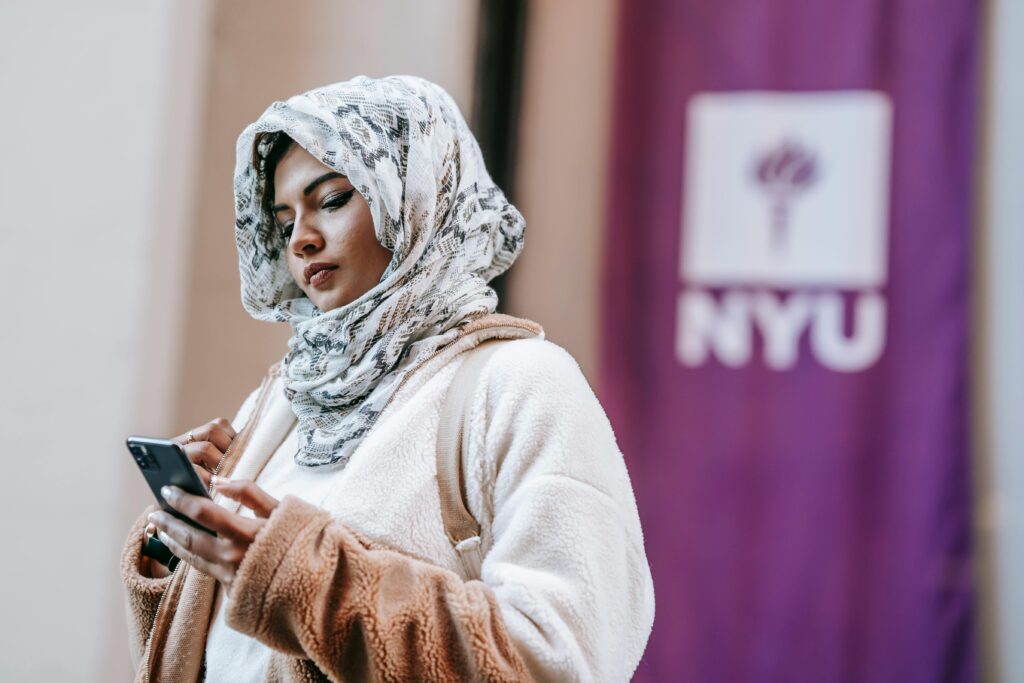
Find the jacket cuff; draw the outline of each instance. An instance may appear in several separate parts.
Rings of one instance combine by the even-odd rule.
[[[295,541],[303,535],[303,531],[308,525],[315,524],[325,526],[332,520],[329,513],[295,496],[289,495],[284,497],[268,518],[267,522],[258,532],[240,564],[231,588],[229,599],[226,603],[225,620],[228,625],[238,631],[256,637],[265,631],[266,601],[270,594],[274,579]]]
[[[157,504],[150,504],[136,520],[129,532],[122,551],[120,563],[120,569],[124,586],[129,595],[143,599],[149,596],[158,598],[166,589],[170,583],[173,575],[157,578],[148,577],[142,574],[141,567],[143,562],[152,562],[151,558],[145,557],[142,553],[142,549],[145,538],[145,528],[148,523],[148,515],[158,509]]]

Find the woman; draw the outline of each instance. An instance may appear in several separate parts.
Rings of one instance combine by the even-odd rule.
[[[436,85],[411,77],[356,78],[275,103],[239,136],[235,177],[236,231],[244,307],[257,319],[289,323],[294,331],[287,354],[243,405],[234,421],[215,420],[178,438],[214,494],[211,501],[173,489],[167,495],[170,505],[218,534],[203,534],[152,506],[135,524],[121,560],[138,680],[287,681],[330,680],[627,680],[640,659],[653,621],[653,591],[632,489],[609,423],[575,362],[532,322],[494,314],[497,295],[485,283],[508,268],[522,248],[524,220],[489,178],[477,145],[452,99]],[[153,531],[181,561],[170,575],[142,551]],[[458,535],[460,521],[476,531]]]

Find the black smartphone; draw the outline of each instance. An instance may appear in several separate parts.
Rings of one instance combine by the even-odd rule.
[[[172,485],[194,495],[210,498],[207,490],[181,446],[176,442],[164,439],[132,436],[127,439],[127,447],[147,482],[162,509],[192,526],[208,533],[213,532],[169,506],[161,495],[160,490],[164,485]]]

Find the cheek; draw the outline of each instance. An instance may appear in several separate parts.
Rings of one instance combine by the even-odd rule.
[[[372,255],[375,251],[383,249],[376,237],[371,214],[365,201],[359,201],[345,216],[341,217],[334,232],[336,243],[341,249],[341,253],[355,256],[361,262]]]
[[[305,263],[289,252],[287,259],[287,263],[289,271],[296,283],[303,292],[306,292],[306,286],[304,282],[304,275],[303,271],[305,267]]]
[[[376,237],[373,227],[372,221],[368,220],[365,224],[360,225],[357,234],[353,235],[354,240],[358,240],[358,246],[354,246],[353,251],[357,253],[360,263],[361,278],[366,287],[371,287],[377,283],[392,259],[392,252],[380,244]]]

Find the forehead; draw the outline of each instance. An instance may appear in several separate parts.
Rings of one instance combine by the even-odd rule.
[[[278,162],[272,182],[274,186],[274,195],[279,198],[288,197],[301,197],[305,188],[313,181],[327,173],[337,170],[327,166],[314,157],[299,144],[293,143]]]

